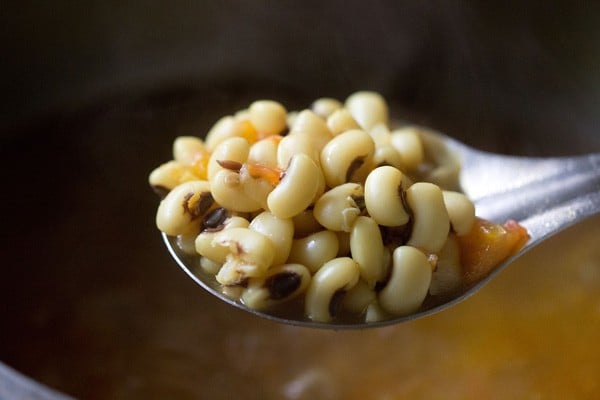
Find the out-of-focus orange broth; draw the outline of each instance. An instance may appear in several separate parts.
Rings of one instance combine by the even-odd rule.
[[[473,297],[453,308],[431,317],[401,325],[372,330],[345,332],[333,332],[261,325],[249,341],[249,347],[255,346],[254,360],[248,363],[253,370],[264,371],[264,383],[288,398],[336,398],[353,399],[380,398],[384,399],[407,398],[479,399],[486,398],[591,398],[600,395],[600,346],[596,346],[600,333],[600,219],[596,217],[568,230],[531,251]],[[306,390],[305,397],[300,396],[302,387]]]
[[[231,318],[226,315],[227,306],[204,310],[221,314],[207,317],[217,323],[221,339],[208,344],[196,324],[190,324],[182,342],[171,344],[180,350],[185,345],[189,357],[198,359],[188,364],[179,359],[164,358],[165,354],[147,355],[158,363],[164,363],[157,381],[148,384],[160,392],[160,383],[170,386],[173,373],[179,374],[176,386],[185,393],[199,392],[206,398],[221,398],[229,395],[267,399],[368,399],[432,398],[455,399],[557,398],[596,398],[600,393],[600,347],[596,344],[600,335],[600,218],[596,217],[557,236],[529,253],[473,297],[451,309],[424,319],[392,327],[359,331],[326,331],[279,325],[238,311],[232,312]],[[196,346],[189,344],[189,337],[197,337]]]

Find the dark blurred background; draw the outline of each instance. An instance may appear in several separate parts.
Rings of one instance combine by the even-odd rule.
[[[237,85],[253,85],[291,93],[307,93],[310,98],[320,95],[343,96],[360,87],[380,91],[403,106],[444,121],[452,119],[456,131],[543,131],[553,141],[598,124],[600,52],[598,42],[599,2],[557,1],[550,2],[528,1],[493,2],[483,1],[373,1],[366,5],[361,2],[191,1],[91,1],[83,2],[10,1],[2,6],[2,97],[4,101],[1,126],[9,129],[31,123],[33,117],[84,108],[116,95],[148,93],[176,88],[199,89]]]
[[[223,332],[262,331],[267,323],[233,310],[201,291],[177,269],[162,247],[153,219],[158,201],[145,182],[151,169],[170,158],[171,141],[179,134],[203,135],[219,116],[242,108],[258,97],[273,97],[292,109],[306,107],[318,96],[344,97],[359,89],[379,90],[390,100],[394,116],[433,126],[475,146],[500,152],[542,156],[600,151],[600,2],[562,1],[376,1],[365,2],[277,1],[26,1],[5,1],[0,7],[0,100],[0,179],[3,185],[0,297],[0,360],[41,382],[82,398],[194,398],[199,372],[217,393],[238,395],[222,373],[228,369],[243,377],[238,385],[253,385],[258,373],[244,371],[234,359],[217,361],[204,353],[207,343],[225,353],[229,342]],[[272,373],[281,373],[276,363]]]

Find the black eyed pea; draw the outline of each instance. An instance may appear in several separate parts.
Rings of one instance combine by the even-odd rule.
[[[430,168],[423,168],[422,164],[418,170],[419,179],[436,184],[441,187],[451,190],[456,190],[459,186],[459,176],[461,167],[461,163],[455,152],[451,151],[445,143],[433,133],[421,128],[420,135],[425,152],[426,165]]]
[[[287,128],[287,111],[280,103],[270,100],[259,100],[252,103],[248,109],[248,114],[250,121],[256,130],[262,135],[274,135],[282,133]]]
[[[391,275],[388,282],[378,295],[379,304],[385,311],[393,315],[400,316],[407,315],[418,310],[422,304],[428,292],[430,286],[432,274],[432,268],[426,255],[418,249],[411,246],[399,246],[394,250],[393,257],[393,265]]]
[[[239,172],[240,186],[241,184],[243,192],[243,197],[248,198],[253,203],[259,204],[262,209],[268,209],[267,199],[269,194],[273,189],[277,185],[260,176],[254,176],[250,173],[248,164],[243,164]]]
[[[149,176],[149,183],[153,190],[162,197],[166,196],[167,193],[178,185],[185,182],[193,180],[199,180],[200,178],[194,174],[192,170],[187,166],[184,165],[179,162],[173,160],[159,166],[152,171]]]
[[[456,293],[461,288],[463,281],[463,273],[460,258],[460,250],[457,241],[454,235],[450,235],[443,247],[438,254],[438,258],[435,270],[433,271],[431,284],[429,290],[430,295],[448,295]]]
[[[359,269],[357,263],[349,257],[344,257],[331,260],[322,266],[314,275],[310,283],[306,293],[305,304],[305,313],[308,318],[314,321],[323,322],[329,322],[333,319],[343,295],[358,283],[360,275]]]
[[[273,261],[273,265],[277,265],[284,264],[290,253],[294,232],[294,225],[291,219],[285,219],[279,218],[267,211],[264,211],[252,219],[249,228],[264,235],[270,239],[274,245],[275,251]]]
[[[337,110],[342,109],[343,105],[339,100],[332,98],[319,98],[312,103],[311,110],[317,115],[324,119],[326,119],[333,113]]]
[[[404,168],[402,157],[401,157],[399,152],[390,144],[384,144],[382,145],[376,145],[375,152],[373,158],[373,165],[378,166],[386,166],[386,165],[394,167],[402,171]]]
[[[247,194],[241,178],[240,173],[235,171],[224,168],[217,172],[210,180],[211,191],[214,198],[217,203],[229,210],[240,212],[253,212],[262,209],[262,204],[256,199],[251,197]]]
[[[279,183],[269,194],[267,198],[268,209],[275,215],[280,218],[291,218],[303,211],[312,203],[320,186],[318,176],[321,172],[320,169],[310,157],[305,154],[301,153],[293,156],[288,167]]]
[[[300,238],[305,237],[311,234],[323,229],[314,216],[313,212],[314,211],[310,208],[304,210],[300,213],[293,217],[294,231],[294,238]]]
[[[382,281],[384,277],[384,247],[379,226],[372,218],[365,216],[359,216],[354,223],[350,232],[350,250],[352,257],[359,265],[361,277],[371,288],[374,288],[377,282]]]
[[[361,212],[364,207],[364,194],[362,185],[355,183],[347,183],[335,187],[324,193],[316,202],[313,210],[313,214],[319,223],[326,228],[335,231],[341,231],[350,232],[352,225]]]
[[[409,221],[409,215],[403,200],[407,180],[401,171],[391,166],[382,166],[374,169],[366,178],[364,192],[365,205],[369,214],[379,225],[388,226],[401,226],[405,224]]]
[[[364,129],[368,130],[378,123],[388,124],[388,107],[386,101],[379,93],[368,91],[361,91],[353,94],[348,97],[345,102],[345,106],[350,112],[354,118],[360,125]]]
[[[210,152],[213,152],[220,143],[227,139],[234,137],[240,137],[243,133],[243,128],[240,119],[233,116],[224,116],[217,121],[211,128],[207,134],[204,141],[206,149]]]
[[[332,139],[333,135],[330,131],[325,121],[313,112],[309,110],[304,110],[299,113],[294,122],[294,124],[291,128],[288,136],[299,135],[309,138],[310,141],[319,153],[328,141]]]
[[[251,163],[264,165],[271,168],[278,168],[277,159],[278,148],[281,138],[280,136],[270,136],[260,140],[250,146],[247,162]]]
[[[215,223],[206,229],[205,229],[196,237],[195,244],[196,252],[202,256],[220,264],[224,263],[229,252],[229,250],[225,247],[215,245],[214,240],[219,232],[232,228],[247,228],[249,225],[249,221],[243,217],[237,216],[229,216],[220,221],[219,210],[225,210],[221,208],[214,211]],[[211,214],[207,218],[213,217]]]
[[[373,126],[368,132],[372,138],[376,146],[389,145],[391,142],[391,133],[387,125],[382,123],[380,123]]]
[[[277,167],[281,169],[285,169],[288,167],[292,157],[297,154],[306,154],[314,161],[316,165],[320,165],[320,153],[317,148],[312,142],[312,139],[307,135],[288,135],[282,138],[277,148]]]
[[[189,181],[178,186],[169,192],[159,205],[156,217],[156,224],[159,230],[171,236],[199,233],[201,219],[210,209],[214,203],[210,190],[210,184],[206,181]]]
[[[420,248],[429,253],[437,253],[443,246],[448,236],[450,227],[449,217],[444,202],[442,191],[438,186],[431,183],[423,182],[417,182],[409,187],[406,191],[406,200],[413,214],[413,223],[411,235],[407,243],[408,245]]]
[[[177,235],[176,240],[176,244],[179,249],[185,254],[190,255],[197,255],[195,247],[195,240],[198,234],[197,231],[196,233],[181,235]]]
[[[335,111],[328,117],[326,122],[329,129],[335,137],[336,136],[346,131],[356,129],[360,129],[360,126],[352,116],[346,108],[342,108]]]
[[[376,301],[368,305],[365,315],[365,322],[372,323],[381,321],[390,320],[393,316],[384,310],[377,301]]]
[[[475,207],[468,197],[461,193],[450,191],[443,191],[443,197],[450,221],[452,229],[458,236],[464,235],[470,232],[475,221]]]
[[[347,182],[360,182],[362,177],[370,170],[375,147],[374,143],[369,134],[362,130],[355,129],[343,132],[332,139],[322,148],[320,155],[320,163],[326,182],[329,187],[334,187]]]
[[[392,131],[390,139],[390,142],[395,149],[399,152],[402,158],[404,167],[411,171],[416,170],[419,165],[424,161],[424,151],[423,144],[419,135],[419,130],[414,127],[403,127]]]
[[[228,253],[220,270],[216,276],[216,280],[223,285],[237,285],[249,278],[263,276],[272,264],[274,256],[275,250],[274,246],[270,239],[260,233],[247,228],[230,228],[217,233],[212,242],[213,246],[227,249]]]
[[[222,263],[213,260],[206,257],[201,256],[200,259],[200,266],[203,271],[207,273],[212,275],[216,275],[222,267]]]
[[[289,256],[288,261],[292,263],[298,263],[304,265],[309,269],[311,273],[315,273],[320,268],[328,261],[336,258],[338,251],[338,240],[337,235],[333,232],[328,230],[324,230],[312,234],[303,238],[293,240]]]
[[[249,279],[246,287],[241,294],[241,301],[250,308],[258,310],[266,310],[285,302],[290,301],[306,291],[311,279],[311,275],[307,268],[300,264],[293,264],[289,263],[270,268],[264,276],[256,278]]]
[[[232,137],[221,142],[213,151],[209,159],[207,170],[208,180],[211,181],[218,172],[224,170],[223,161],[239,163],[240,165],[246,162],[249,154],[250,146],[249,142],[245,138],[239,137]]]
[[[197,160],[199,155],[207,152],[204,142],[200,138],[192,136],[180,136],[175,139],[173,143],[173,159],[185,165],[193,165]]]
[[[347,291],[342,300],[342,307],[347,310],[355,314],[361,314],[366,311],[370,304],[376,302],[377,296],[374,290],[371,286],[361,279],[360,279],[356,285]]]

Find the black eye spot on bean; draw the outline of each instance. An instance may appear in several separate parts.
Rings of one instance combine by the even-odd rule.
[[[206,214],[206,213],[214,203],[214,200],[212,195],[211,192],[203,192],[200,196],[200,198],[197,203],[197,215],[201,216],[202,215]]]
[[[336,291],[333,295],[329,304],[329,312],[332,317],[335,317],[341,305],[344,296],[346,292],[346,291],[341,289]]]
[[[232,171],[239,172],[241,169],[243,165],[242,163],[232,160],[217,160],[217,162],[220,166],[224,168]]]
[[[385,246],[389,246],[393,248],[404,244],[409,240],[412,230],[413,222],[411,217],[408,223],[402,226],[392,227],[380,226],[380,230],[382,237],[383,243]]]
[[[282,273],[274,275],[266,279],[265,286],[269,292],[269,298],[275,300],[279,300],[285,298],[291,294],[300,286],[301,282],[301,276],[293,272],[289,272],[287,273]]]
[[[197,217],[195,214],[194,210],[190,209],[190,201],[194,194],[193,192],[188,192],[184,197],[184,199],[182,205],[185,214],[189,214],[191,217],[193,219]]]
[[[160,198],[160,199],[164,199],[166,196],[170,191],[168,188],[161,185],[153,185],[151,186],[153,190]]]
[[[229,216],[229,212],[223,207],[219,207],[207,214],[207,215],[203,222],[203,230],[211,232],[222,230],[224,226],[224,223]]]
[[[364,164],[366,156],[359,156],[354,159],[350,164],[346,173],[346,174],[345,178],[346,182],[350,182],[353,175],[360,167]]]
[[[365,210],[366,206],[364,195],[352,195],[351,197],[354,202],[355,202],[357,208],[358,207],[361,211]]]

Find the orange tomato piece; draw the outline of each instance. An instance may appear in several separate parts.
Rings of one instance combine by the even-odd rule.
[[[529,239],[529,235],[524,227],[512,220],[507,221],[504,225],[496,224],[478,217],[472,229],[468,234],[457,237],[459,245],[461,262],[463,270],[465,283],[468,285],[476,282],[482,279],[486,276],[503,261],[513,255],[521,249]]]
[[[244,165],[247,170],[248,174],[253,178],[258,178],[263,179],[270,183],[272,186],[276,186],[279,182],[281,178],[282,174],[282,170],[266,166],[266,165],[254,163],[248,163]]]

